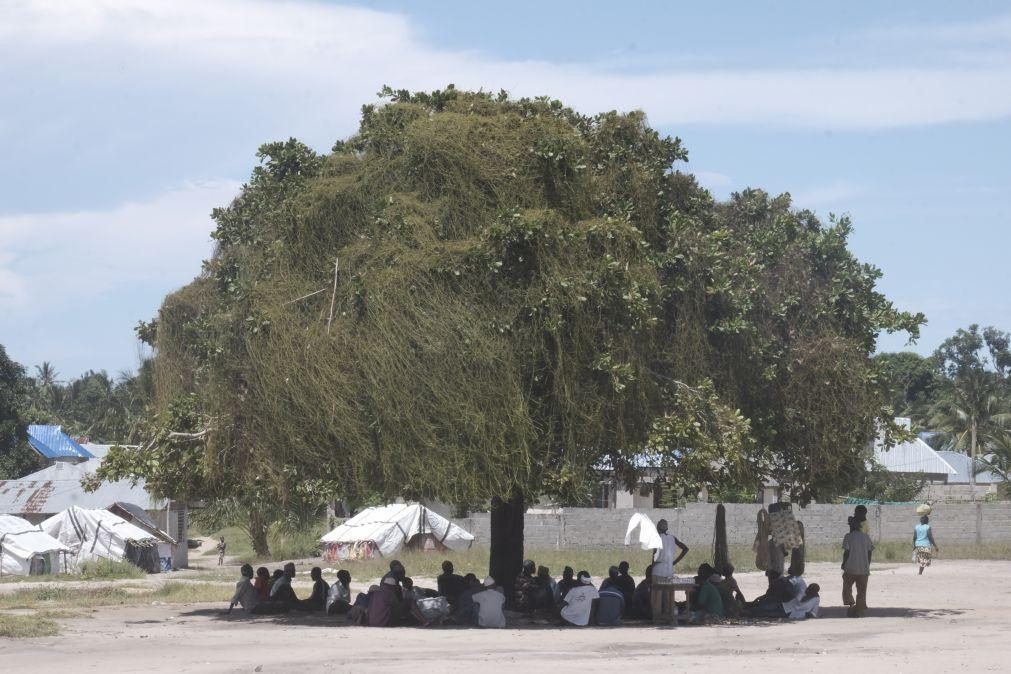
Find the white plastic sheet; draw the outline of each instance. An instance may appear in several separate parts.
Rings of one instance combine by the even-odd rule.
[[[398,551],[417,534],[431,534],[434,539],[451,550],[464,550],[469,548],[474,539],[470,533],[429,509],[418,504],[392,504],[366,509],[322,537],[323,543],[356,543],[371,541],[383,556],[388,556]]]
[[[662,541],[656,527],[650,518],[644,514],[640,513],[634,513],[630,519],[624,541],[624,545],[631,545],[634,533],[638,528],[638,541],[642,549],[646,550],[651,549],[659,549],[663,547]]]
[[[55,569],[59,568],[59,554],[69,550],[65,545],[22,518],[10,515],[0,515],[0,565],[3,575],[29,575],[33,558],[46,557],[50,559],[50,568]]]

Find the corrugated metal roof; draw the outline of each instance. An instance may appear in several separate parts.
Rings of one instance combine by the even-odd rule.
[[[874,453],[875,460],[891,472],[906,473],[918,473],[955,475],[957,471],[934,450],[918,437],[908,442],[901,443],[889,449],[885,449],[880,437],[875,440]]]
[[[33,513],[58,513],[72,506],[76,506],[88,509],[104,509],[116,502],[126,502],[135,504],[146,510],[159,510],[163,508],[165,500],[156,498],[146,491],[143,480],[134,485],[129,481],[105,482],[94,492],[85,492],[80,483],[82,478],[96,470],[100,464],[100,460],[92,459],[79,463],[58,462],[51,466],[18,480],[0,481],[0,513],[22,514]]]
[[[955,469],[956,473],[948,478],[948,484],[969,484],[970,480],[970,457],[964,453],[949,451],[939,451],[938,454]],[[976,475],[976,483],[983,484],[999,483],[1003,482],[1001,477],[989,471],[985,471]]]
[[[91,459],[95,457],[62,431],[61,425],[28,425],[28,440],[32,447],[44,457],[48,459],[71,458]]]

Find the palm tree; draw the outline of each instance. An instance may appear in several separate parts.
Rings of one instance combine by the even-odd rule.
[[[54,411],[59,391],[58,373],[49,361],[44,361],[41,366],[35,366],[36,374],[34,381],[34,395],[36,406],[42,409],[50,412]]]
[[[997,429],[987,435],[985,446],[988,453],[979,459],[976,474],[988,471],[1000,476],[1005,483],[1011,481],[1011,427],[1004,426]]]

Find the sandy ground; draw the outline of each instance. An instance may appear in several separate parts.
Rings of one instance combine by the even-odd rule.
[[[802,622],[684,627],[557,628],[553,627],[489,630],[351,627],[319,617],[222,617],[220,608],[204,605],[163,605],[99,609],[90,618],[66,620],[60,637],[26,640],[0,640],[0,660],[7,671],[194,672],[288,672],[318,669],[341,672],[484,672],[518,670],[530,672],[698,671],[815,672],[978,672],[1011,670],[1011,561],[992,562],[939,560],[920,578],[912,564],[875,566],[870,582],[868,615],[862,619],[847,619],[841,605],[841,578],[836,564],[810,564],[806,578],[822,585],[823,617]],[[760,574],[738,574],[744,594],[754,597],[765,585]]]

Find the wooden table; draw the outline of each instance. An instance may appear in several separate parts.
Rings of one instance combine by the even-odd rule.
[[[661,616],[660,620],[654,620],[654,624],[661,621],[669,620],[675,628],[678,626],[677,612],[675,601],[675,593],[681,591],[685,593],[686,597],[686,622],[691,618],[691,593],[697,591],[697,586],[693,580],[677,579],[673,583],[660,585],[656,586],[657,589],[669,595],[666,599],[668,604],[671,608],[671,615],[665,617]]]

